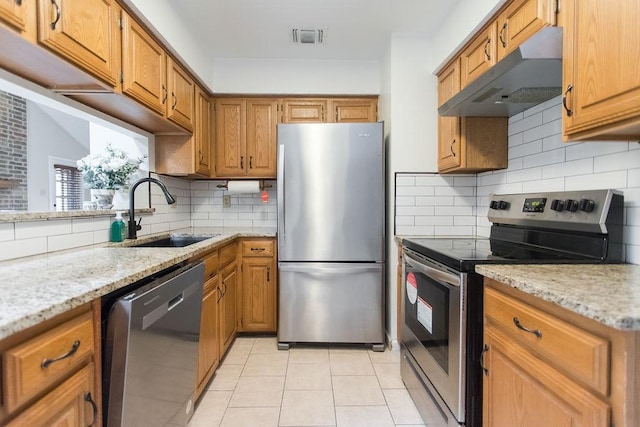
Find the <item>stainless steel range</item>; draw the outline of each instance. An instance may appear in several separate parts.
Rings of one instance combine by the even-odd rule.
[[[614,190],[592,190],[588,191],[498,195],[491,195],[488,218],[492,222],[490,238],[410,238],[403,241],[403,285],[404,289],[401,375],[426,424],[430,426],[482,426],[482,373],[480,364],[483,328],[483,294],[482,277],[474,272],[475,264],[586,263],[620,263],[624,260],[622,239],[624,202],[622,194]]]

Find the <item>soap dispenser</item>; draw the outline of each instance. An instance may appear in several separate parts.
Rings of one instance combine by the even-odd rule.
[[[111,242],[122,242],[126,237],[126,226],[123,220],[122,216],[122,212],[118,211],[117,210],[115,219],[111,225],[111,234],[110,238]]]

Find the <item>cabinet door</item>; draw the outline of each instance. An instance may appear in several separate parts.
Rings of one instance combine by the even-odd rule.
[[[327,104],[326,100],[322,100],[306,99],[308,100],[285,99],[283,102],[283,114],[282,123],[322,123],[327,121],[326,118]]]
[[[26,31],[27,19],[26,13],[27,9],[25,0],[0,0],[0,21],[9,25],[21,31]]]
[[[546,26],[556,25],[556,0],[516,0],[511,3],[499,17],[497,22],[498,26],[497,28],[498,34],[497,59],[500,60],[518,46],[542,28]]]
[[[461,70],[460,75],[461,83],[461,87],[465,87],[469,83],[485,72],[496,63],[496,46],[497,24],[494,22],[476,36],[472,43],[461,53]]]
[[[211,161],[212,141],[213,119],[211,112],[211,107],[209,97],[200,87],[196,87],[195,106],[195,127],[194,131],[196,163],[196,173],[208,176],[211,176]]]
[[[39,43],[43,45],[101,79],[113,87],[117,86],[117,78],[120,64],[118,55],[119,51],[120,35],[118,26],[120,10],[114,0],[39,0],[38,37]]]
[[[370,99],[346,99],[344,100],[332,100],[333,121],[340,123],[377,122],[377,101]]]
[[[168,92],[167,111],[167,117],[174,122],[191,131],[193,130],[195,85],[193,80],[187,72],[177,63],[171,57],[167,57],[167,88]]]
[[[123,54],[123,74],[122,89],[124,93],[129,95],[157,113],[164,116],[168,94],[166,84],[166,54],[160,45],[133,19],[123,12],[123,28],[122,32]]]
[[[532,355],[525,349],[490,325],[485,327],[485,344],[484,365],[488,372],[483,381],[483,425],[495,427],[532,427],[543,426],[566,427],[580,426],[587,427],[609,427],[609,406],[555,370]]]
[[[640,57],[640,28],[637,23],[640,12],[640,2],[630,0],[613,2],[606,0],[563,1],[563,13],[567,17],[563,37],[563,81],[567,106],[562,120],[565,137],[570,140],[594,136],[611,139],[636,139],[640,133],[638,122],[640,115],[640,76],[636,59]],[[630,124],[636,126],[627,130],[615,130],[616,126]],[[566,114],[570,110],[572,114]]]
[[[199,348],[198,367],[198,375],[197,388],[202,389],[218,363],[219,359],[218,317],[218,304],[221,293],[219,286],[219,276],[216,275],[205,283],[204,288],[201,319]]]
[[[246,176],[246,151],[246,100],[242,99],[217,99],[215,102],[215,113],[216,131],[215,135],[216,145],[216,176],[223,177]]]
[[[83,368],[37,402],[29,407],[9,423],[6,427],[33,426],[82,426],[95,425],[100,424],[98,406],[94,399],[96,394],[94,388],[94,364],[89,364]]]
[[[456,117],[450,117],[438,116],[438,170],[444,170],[459,167],[461,163],[460,119]],[[460,91],[460,61],[458,58],[442,72],[438,78],[438,106],[443,104]]]
[[[247,166],[247,175],[255,177],[276,178],[276,141],[277,117],[277,100],[273,99],[248,99],[247,102],[246,158]]]
[[[242,265],[242,280],[243,284],[242,295],[242,308],[241,327],[244,332],[276,332],[276,289],[274,258],[263,257],[265,258],[243,258]]]
[[[237,283],[237,264],[234,262],[221,271],[221,290],[222,294],[220,307],[221,311],[219,316],[220,350],[220,356],[222,357],[231,344],[235,336],[237,329],[237,309],[236,305]]]

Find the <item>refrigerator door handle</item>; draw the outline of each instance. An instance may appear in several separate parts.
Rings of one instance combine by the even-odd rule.
[[[280,262],[279,267],[280,272],[296,272],[321,275],[326,274],[352,274],[365,272],[378,271],[382,271],[382,264],[372,263],[369,265],[362,266],[362,265],[348,267],[328,266],[319,266],[306,264],[290,265],[286,265]]]
[[[279,246],[284,246],[285,234],[285,190],[284,177],[285,169],[284,164],[285,148],[284,144],[280,144],[278,150],[277,175],[277,192],[278,214],[278,224]]]

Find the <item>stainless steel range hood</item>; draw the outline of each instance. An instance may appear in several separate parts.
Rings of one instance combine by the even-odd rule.
[[[475,80],[469,84],[438,109],[439,115],[448,116],[509,117],[560,94],[562,90],[562,27],[548,27],[541,30]]]

